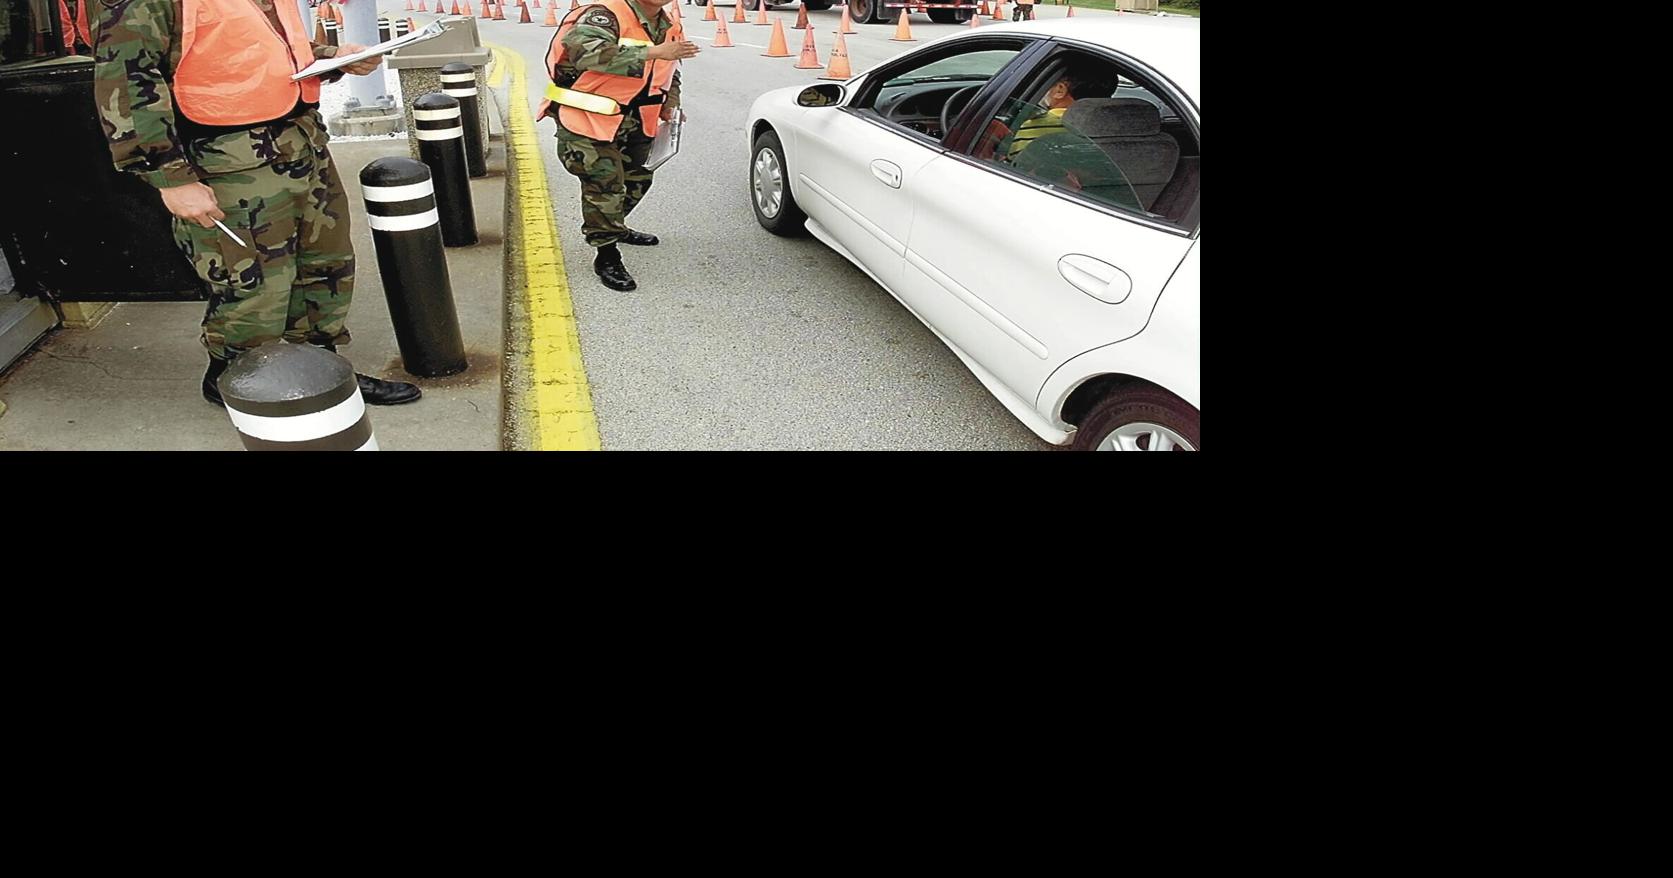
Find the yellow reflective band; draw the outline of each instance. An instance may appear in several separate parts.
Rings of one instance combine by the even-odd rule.
[[[621,105],[608,97],[572,90],[549,84],[546,94],[547,98],[556,103],[573,107],[586,111],[602,115],[621,115]]]
[[[648,47],[655,44],[647,40],[642,40],[627,38],[623,37],[618,40],[618,46],[623,47]]]

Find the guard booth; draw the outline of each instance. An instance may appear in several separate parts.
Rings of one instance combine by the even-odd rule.
[[[92,49],[77,22],[78,5],[98,0],[0,0],[0,118],[5,120],[0,141],[0,246],[13,289],[0,288],[0,370],[26,350],[65,315],[60,303],[207,299],[205,290],[172,240],[172,220],[155,189],[135,176],[114,170],[94,102]]]

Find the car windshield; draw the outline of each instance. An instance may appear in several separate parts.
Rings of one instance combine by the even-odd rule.
[[[906,85],[918,83],[962,80],[987,81],[1017,54],[1015,48],[964,53],[945,58],[915,69],[903,76],[887,81],[883,87]]]

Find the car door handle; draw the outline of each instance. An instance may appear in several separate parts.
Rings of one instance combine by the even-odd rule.
[[[1132,288],[1131,277],[1117,267],[1091,257],[1079,254],[1070,254],[1059,258],[1058,267],[1061,276],[1073,286],[1092,297],[1110,304],[1120,304],[1130,295]]]
[[[901,169],[896,165],[890,162],[882,160],[875,160],[871,162],[871,170],[874,176],[886,185],[896,189],[901,188],[902,176]]]

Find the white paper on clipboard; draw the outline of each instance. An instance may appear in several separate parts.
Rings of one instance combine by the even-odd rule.
[[[660,122],[657,135],[653,139],[651,150],[645,165],[646,170],[654,170],[674,157],[678,153],[684,119],[684,111],[679,111],[677,120]]]
[[[423,28],[356,52],[331,58],[320,59],[291,77],[293,81],[319,75],[354,63],[364,59],[385,54],[412,44],[438,37],[446,31],[442,24],[444,20],[438,19]]]

